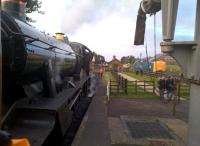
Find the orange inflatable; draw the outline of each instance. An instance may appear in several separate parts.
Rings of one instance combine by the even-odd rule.
[[[154,62],[153,65],[153,72],[165,72],[166,70],[166,62],[161,60]]]
[[[29,139],[24,138],[22,139],[11,139],[11,142],[9,146],[31,146],[28,140]]]

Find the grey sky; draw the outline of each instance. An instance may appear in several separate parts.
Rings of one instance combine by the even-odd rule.
[[[92,50],[96,52],[105,56],[107,60],[111,59],[113,55],[116,55],[119,59],[123,56],[129,55],[133,55],[138,57],[141,52],[145,58],[145,51],[144,46],[135,46],[133,45],[135,29],[135,23],[140,0],[59,0],[53,1],[47,0],[43,0],[43,4],[42,9],[46,12],[45,15],[39,16],[36,14],[31,14],[37,20],[36,27],[46,31],[52,34],[56,32],[64,32],[69,38],[69,40],[74,41],[80,42],[88,46]],[[176,29],[175,38],[177,40],[192,40],[194,31],[195,9],[195,4],[196,0],[180,0],[180,8],[178,12],[177,31]],[[148,48],[149,55],[154,56],[153,35],[153,17],[148,17],[146,24],[146,37]],[[161,16],[161,11],[156,16],[157,24],[156,22],[157,46],[157,52],[160,52],[159,44],[162,39]]]

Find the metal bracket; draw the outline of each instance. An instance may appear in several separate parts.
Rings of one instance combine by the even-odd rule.
[[[181,67],[183,72],[184,77],[189,78],[187,79],[198,80],[200,79],[200,73],[199,68],[197,63],[193,63],[195,62],[199,62],[200,61],[198,55],[199,51],[198,47],[198,43],[194,41],[184,41],[180,42],[161,42],[161,49],[163,53],[167,53],[168,54],[177,60],[177,61]]]

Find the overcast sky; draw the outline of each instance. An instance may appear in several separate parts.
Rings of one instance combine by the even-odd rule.
[[[134,40],[135,26],[139,4],[141,0],[55,0],[42,0],[42,8],[41,10],[45,11],[45,15],[31,14],[31,17],[37,21],[37,22],[33,24],[35,26],[40,30],[44,31],[53,35],[57,32],[61,32],[65,33],[68,37],[70,41],[74,41],[82,43],[89,47],[92,50],[104,56],[108,62],[115,54],[119,60],[123,56],[133,55],[137,57],[142,53],[142,57],[146,57],[144,46],[134,46],[133,44]],[[180,5],[179,6],[176,31],[175,34],[175,40],[193,40],[194,29],[195,15],[195,6],[196,0],[179,0]],[[146,29],[146,39],[148,50],[149,55],[152,56],[154,55],[154,51],[153,38],[154,21],[153,17],[147,16]],[[156,18],[157,52],[161,52],[159,45],[162,39],[161,12],[156,14]]]

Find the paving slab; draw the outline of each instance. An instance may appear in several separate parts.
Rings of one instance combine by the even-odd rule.
[[[114,146],[122,145],[126,146],[136,146],[134,145],[143,146],[184,146],[186,145],[186,141],[185,141],[187,133],[187,123],[186,123],[179,119],[160,118],[156,117],[140,117],[132,116],[122,115],[119,117],[110,117],[108,118],[109,122],[110,135],[111,139],[111,145]],[[159,123],[163,126],[164,130],[168,131],[172,137],[168,137],[164,136],[163,139],[157,132],[157,136],[153,137],[142,137],[144,138],[133,137],[131,134],[131,129],[127,126],[127,122],[140,123],[140,122],[145,123],[153,123],[151,122]],[[139,129],[142,127],[136,127]],[[148,127],[151,129],[152,129],[152,127]],[[148,128],[147,130],[148,133]]]
[[[170,129],[173,129],[174,133],[179,137],[181,142],[181,146],[185,146],[187,143],[188,128],[188,124],[185,122],[179,119],[171,119],[163,118],[159,118],[159,120],[166,124]]]

